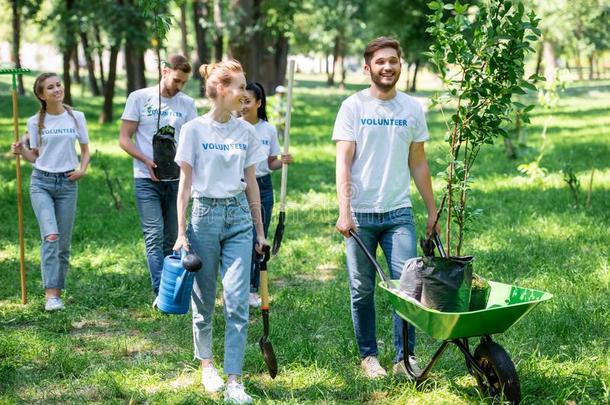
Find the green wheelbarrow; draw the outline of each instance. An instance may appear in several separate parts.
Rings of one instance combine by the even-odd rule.
[[[403,361],[407,374],[418,384],[426,380],[430,371],[450,344],[454,344],[463,353],[468,371],[475,378],[482,393],[486,396],[519,404],[521,397],[519,378],[514,364],[504,348],[492,340],[491,335],[504,332],[539,304],[552,298],[552,294],[545,292],[497,282],[489,281],[491,292],[485,309],[475,311],[450,313],[427,308],[413,298],[407,296],[399,290],[399,281],[389,278],[355,232],[349,231],[352,236],[371,262],[382,280],[379,285],[386,294],[393,308],[402,319],[403,333],[403,346],[407,348],[408,336],[408,323],[433,338],[443,341],[425,368],[419,373],[414,371],[405,355]],[[472,354],[470,349],[468,338],[480,337],[480,342]],[[440,241],[436,241],[440,252],[444,255]]]

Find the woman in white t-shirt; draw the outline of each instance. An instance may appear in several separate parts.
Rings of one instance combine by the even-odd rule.
[[[281,153],[276,128],[268,122],[266,107],[266,96],[263,86],[256,82],[249,82],[246,87],[246,95],[240,112],[241,118],[253,125],[267,157],[267,159],[258,164],[256,168],[256,178],[260,193],[263,225],[265,238],[267,236],[273,208],[273,187],[270,173],[281,168],[283,163],[289,164],[294,161],[290,154],[281,155],[281,159],[277,158]],[[258,294],[260,269],[256,259],[256,251],[253,246],[253,254],[251,274],[249,305],[258,308],[261,304],[261,299]]]
[[[40,112],[29,118],[27,123],[28,133],[30,137],[30,148],[26,148],[22,142],[13,143],[12,148],[13,153],[21,155],[33,165],[30,188],[31,203],[39,225],[42,240],[41,251],[41,269],[46,301],[45,308],[48,312],[65,308],[61,296],[69,266],[71,235],[76,212],[77,192],[77,181],[85,175],[89,161],[88,134],[85,118],[83,113],[63,104],[64,92],[60,78],[55,73],[43,73],[36,78],[33,91],[41,104]],[[75,141],[79,143],[81,155],[80,165],[74,145]]]
[[[227,61],[203,66],[198,70],[206,82],[206,93],[213,106],[208,113],[189,122],[182,126],[175,160],[181,168],[177,205],[178,217],[178,236],[173,250],[191,248],[203,261],[203,269],[196,273],[192,299],[195,357],[201,361],[202,383],[207,392],[217,392],[223,388],[224,382],[213,365],[212,342],[212,317],[215,305],[216,281],[219,271],[222,279],[225,322],[224,371],[228,377],[225,392],[225,400],[234,403],[249,403],[253,400],[245,391],[239,380],[242,373],[247,337],[249,310],[248,306],[253,224],[257,232],[257,250],[261,253],[268,244],[264,236],[260,207],[259,193],[255,173],[256,165],[267,158],[258,140],[253,126],[232,116],[231,112],[239,109],[245,94],[246,81],[241,65],[236,61]],[[192,200],[191,220],[187,232],[186,211],[191,196]]]

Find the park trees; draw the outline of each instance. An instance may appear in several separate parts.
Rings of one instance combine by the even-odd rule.
[[[341,75],[339,82],[340,86],[344,86],[347,69],[345,65],[346,57],[362,51],[366,27],[366,2],[359,0],[355,1],[337,0],[310,0],[303,3],[303,8],[295,18],[299,24],[295,24],[294,41],[298,50],[304,53],[312,52],[325,56],[326,65],[327,85],[332,86],[336,83],[335,76],[340,67]]]
[[[40,2],[33,0],[10,0],[11,8],[12,33],[11,56],[11,61],[15,66],[15,68],[21,68],[20,50],[21,38],[22,20],[34,18],[40,9]],[[22,75],[17,75],[18,95],[25,95]]]

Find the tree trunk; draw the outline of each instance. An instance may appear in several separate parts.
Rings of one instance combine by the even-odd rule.
[[[249,81],[257,79],[258,68],[256,64],[255,54],[260,46],[254,46],[254,35],[248,29],[256,24],[254,17],[257,14],[255,10],[257,2],[256,0],[232,0],[231,7],[239,18],[236,22],[238,29],[229,40],[229,52],[232,58],[236,59],[240,62],[246,76]],[[267,76],[270,73],[266,72]]]
[[[105,77],[103,62],[103,50],[99,28],[98,28],[97,24],[94,24],[94,30],[95,36],[96,46],[98,53],[98,58],[100,75],[101,89],[105,89],[106,84]]]
[[[120,43],[111,47],[110,52],[110,56],[108,72],[108,77],[104,91],[104,102],[102,111],[99,120],[100,123],[107,123],[113,121],[113,101],[116,76],[117,60],[120,47]]]
[[[13,39],[11,57],[12,61],[17,69],[21,68],[20,55],[20,45],[21,15],[18,0],[11,0],[12,8],[12,17]],[[17,91],[20,96],[26,95],[25,94],[22,75],[17,75]]]
[[[345,56],[343,53],[340,57],[341,78],[341,80],[339,86],[340,89],[343,90],[345,89],[346,69],[345,64]]]
[[[340,39],[338,34],[335,38],[333,49],[333,58],[331,70],[330,74],[327,75],[327,86],[334,86],[335,82],[334,83],[334,78],[336,70],[337,60],[339,56],[340,46]]]
[[[187,37],[187,24],[186,5],[186,1],[183,1],[180,6],[180,21],[179,21],[181,33],[181,43],[182,53],[185,58],[189,59],[189,51]]]
[[[576,55],[576,60],[575,62],[576,68],[578,72],[578,77],[581,82],[584,78],[583,74],[581,58],[581,54],[580,50],[577,50]]]
[[[223,45],[224,37],[223,33],[224,27],[222,19],[222,14],[221,9],[220,0],[213,0],[213,10],[214,24],[215,28],[213,45],[214,49],[214,60],[217,62],[222,60],[223,52]]]
[[[80,65],[78,55],[78,47],[76,43],[73,49],[72,59],[73,67],[73,74],[74,82],[79,85],[82,84],[82,83],[80,75]]]
[[[414,69],[413,76],[411,84],[410,91],[411,92],[413,93],[417,91],[416,82],[417,84],[417,77],[419,70],[420,65],[421,63],[420,59],[416,59],[414,63]]]
[[[540,41],[537,52],[537,56],[535,72],[536,75],[540,75],[542,62],[543,58],[543,43],[541,42]]]
[[[144,59],[144,52],[136,46],[128,39],[127,39],[124,46],[127,84],[127,93],[128,95],[135,90],[146,87]]]
[[[511,139],[505,136],[504,141],[505,148],[506,154],[508,159],[513,160],[517,158],[517,155]]]
[[[88,72],[89,84],[90,89],[93,96],[100,96],[101,94],[95,74],[95,64],[89,46],[88,38],[85,32],[80,33],[81,42],[83,49],[87,67]]]
[[[69,104],[67,105],[72,105],[71,90],[71,77],[70,72],[71,64],[72,48],[64,49],[62,54],[63,60],[63,75],[64,97],[64,103]]]
[[[545,73],[546,83],[550,85],[555,81],[555,72],[556,68],[555,61],[555,54],[554,47],[552,43],[548,41],[544,41],[544,57]]]
[[[275,86],[285,83],[285,77],[286,79],[288,60],[289,46],[289,42],[287,37],[282,33],[277,39],[275,49],[276,51],[274,56],[275,78],[274,82],[268,84],[268,88],[272,94],[275,94]]]
[[[403,71],[402,75],[406,77],[406,81],[404,89],[406,89],[403,91],[407,92],[410,91],[410,75],[411,63],[407,62],[406,65],[405,69]]]
[[[203,85],[203,79],[199,74],[199,67],[203,64],[208,64],[210,60],[210,53],[207,44],[206,36],[207,32],[207,22],[209,14],[209,4],[207,0],[202,1],[200,0],[194,0],[192,4],[193,6],[193,14],[196,39],[196,44],[197,58],[194,65],[194,77],[200,80],[200,84],[199,88],[201,97],[205,97],[205,89]]]

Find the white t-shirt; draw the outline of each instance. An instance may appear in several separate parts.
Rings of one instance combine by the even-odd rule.
[[[405,207],[411,207],[410,192],[410,173],[408,165],[409,149],[412,142],[423,142],[429,139],[428,131],[422,106],[413,98],[399,91],[392,100],[380,100],[370,95],[369,89],[365,89],[347,98],[342,104],[336,119],[332,138],[336,141],[343,140],[357,143],[351,171],[352,185],[351,207],[353,212],[386,212]]]
[[[121,119],[138,122],[135,137],[135,143],[139,150],[149,159],[153,159],[152,139],[157,130],[158,108],[159,104],[158,85],[133,91],[128,98]],[[181,126],[198,116],[193,98],[179,91],[174,97],[170,98],[161,97],[161,112],[160,127],[171,125],[175,130],[175,138],[179,137]],[[134,157],[133,162],[134,178],[150,178],[149,172],[145,164]]]
[[[29,118],[27,122],[27,126],[30,137],[30,148],[39,150],[39,155],[33,165],[34,168],[45,171],[55,173],[67,172],[75,169],[79,164],[78,156],[75,147],[75,140],[82,144],[88,144],[89,141],[86,122],[84,114],[80,111],[72,110],[73,117],[68,111],[58,115],[46,113],[44,119],[44,127],[41,133],[42,145],[39,144],[39,132],[38,125],[39,115],[37,114]]]
[[[232,117],[225,123],[221,123],[214,120],[207,114],[193,120],[182,126],[175,161],[180,165],[183,161],[193,167],[191,197],[226,198],[235,196],[246,189],[246,183],[244,177],[244,169],[264,161],[267,157],[257,138],[254,127],[243,120]]]
[[[275,126],[264,120],[260,119],[254,126],[258,138],[267,157],[272,156],[277,156],[281,154],[281,151]],[[264,160],[257,165],[256,170],[256,178],[261,177],[271,173],[272,171],[268,165],[268,160]]]

